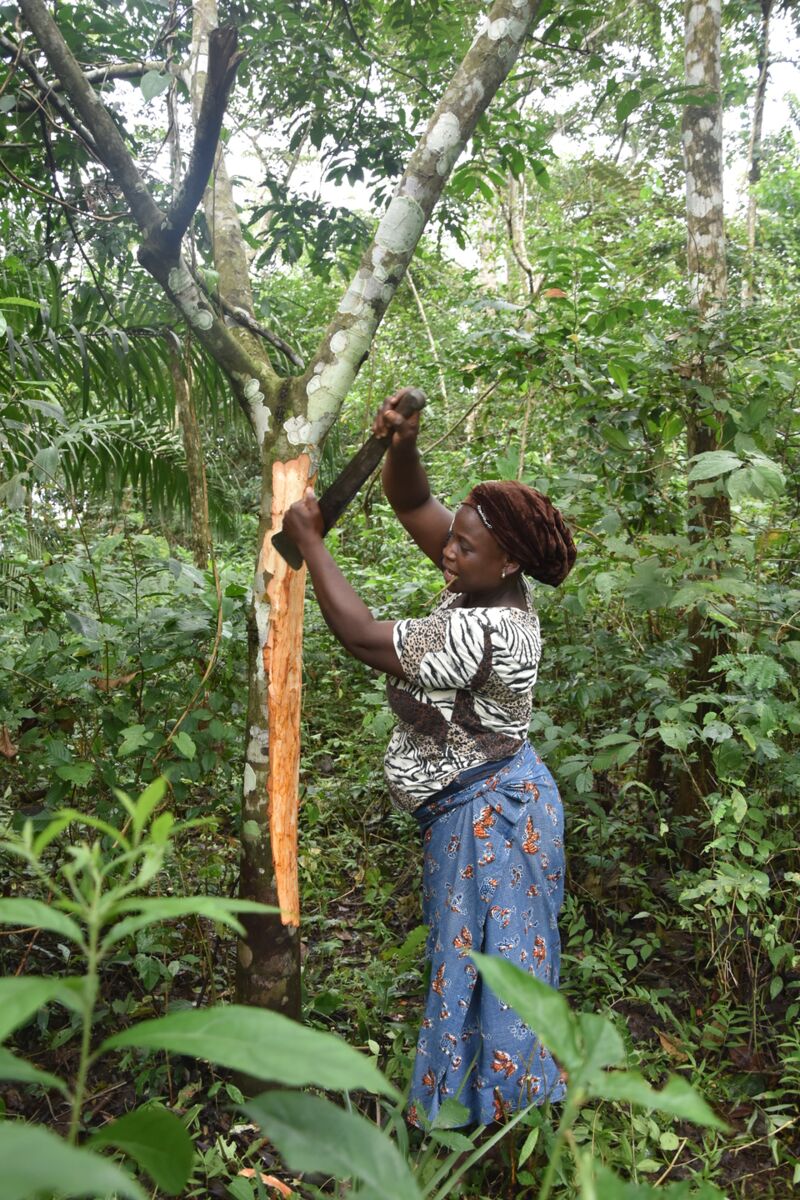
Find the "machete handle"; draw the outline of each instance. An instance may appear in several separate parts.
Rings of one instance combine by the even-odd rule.
[[[371,436],[351,459],[319,499],[319,504],[323,518],[323,536],[334,526],[354,497],[381,461],[394,435],[390,433],[383,437]],[[303,562],[302,555],[296,545],[286,533],[281,531],[272,538],[272,545],[293,569],[299,569]],[[427,402],[424,392],[417,388],[405,388],[400,393],[395,410],[405,417],[421,410]]]

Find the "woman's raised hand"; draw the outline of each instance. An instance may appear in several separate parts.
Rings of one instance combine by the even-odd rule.
[[[397,392],[383,403],[377,413],[373,422],[372,433],[378,437],[385,437],[391,434],[392,438],[391,446],[395,446],[403,442],[415,442],[418,434],[420,413],[417,411],[406,417],[397,411],[397,405],[404,394],[410,389],[404,388]]]

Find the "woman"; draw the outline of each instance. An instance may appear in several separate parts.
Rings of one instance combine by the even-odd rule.
[[[388,702],[398,721],[384,759],[388,785],[394,804],[416,815],[424,840],[423,917],[429,928],[430,987],[418,1042],[409,1109],[411,1123],[433,1121],[444,1098],[455,1098],[469,1110],[463,1124],[498,1122],[521,1105],[559,1099],[565,1090],[558,1067],[527,1026],[483,986],[469,955],[474,950],[499,955],[557,987],[560,949],[557,921],[564,894],[563,813],[554,780],[526,740],[540,652],[539,626],[524,573],[554,586],[563,580],[575,561],[575,545],[559,513],[542,494],[517,483],[487,483],[474,487],[454,516],[433,497],[416,446],[419,414],[405,418],[395,410],[402,391],[382,405],[372,429],[379,436],[393,435],[383,468],[384,492],[412,540],[443,570],[446,592],[438,608],[427,618],[378,622],[341,573],[322,540],[322,518],[312,490],[286,513],[284,527],[304,555],[322,613],[335,636],[352,655],[387,675]]]

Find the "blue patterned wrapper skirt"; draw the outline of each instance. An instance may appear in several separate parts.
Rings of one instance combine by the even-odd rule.
[[[432,1122],[445,1098],[457,1099],[468,1111],[463,1124],[487,1124],[505,1119],[523,1106],[562,1099],[566,1087],[558,1067],[535,1033],[485,986],[469,956],[473,950],[504,958],[555,988],[559,981],[560,943],[557,923],[564,889],[563,809],[555,781],[527,741],[513,757],[470,770],[415,810],[423,841],[423,919],[429,928],[427,952],[431,968],[430,985],[417,1047],[408,1111],[410,1123]]]

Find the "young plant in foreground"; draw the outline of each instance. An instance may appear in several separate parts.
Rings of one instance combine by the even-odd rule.
[[[35,927],[55,933],[85,965],[85,974],[60,978],[19,976],[0,979],[0,1043],[29,1021],[43,1006],[57,1001],[79,1016],[80,1050],[74,1078],[70,1082],[43,1071],[4,1048],[0,1049],[0,1079],[57,1089],[70,1101],[69,1135],[66,1141],[43,1127],[10,1120],[0,1121],[0,1168],[4,1200],[23,1200],[51,1193],[146,1200],[141,1183],[101,1152],[122,1151],[167,1195],[181,1195],[191,1175],[195,1154],[191,1138],[181,1119],[160,1103],[145,1104],[94,1132],[80,1146],[89,1073],[102,1055],[124,1047],[140,1047],[202,1058],[254,1077],[298,1087],[310,1084],[333,1090],[359,1088],[391,1096],[398,1095],[369,1060],[334,1036],[303,1028],[278,1014],[237,1006],[187,1010],[137,1024],[92,1048],[92,1033],[102,989],[102,965],[120,943],[144,928],[193,913],[215,920],[242,934],[238,912],[273,911],[260,904],[211,896],[153,897],[145,894],[165,865],[175,834],[199,822],[176,824],[170,812],[153,815],[166,793],[166,779],[155,780],[135,802],[119,793],[128,818],[122,828],[70,809],[58,814],[37,836],[28,822],[21,836],[0,840],[0,852],[22,860],[50,902],[20,897],[0,899],[0,924]],[[80,840],[65,846],[68,858],[57,870],[48,870],[46,851],[67,829],[97,832],[95,840]]]

